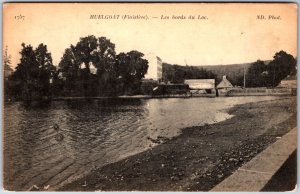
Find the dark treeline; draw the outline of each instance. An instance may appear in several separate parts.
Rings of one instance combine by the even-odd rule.
[[[219,65],[211,65],[199,66],[197,67],[202,68],[208,71],[210,71],[217,75],[216,84],[217,84],[221,81],[223,76],[226,75],[228,80],[232,83],[233,86],[242,86],[243,84],[243,80],[244,70],[246,70],[250,67],[251,63],[244,63],[242,64],[237,64]]]
[[[236,64],[229,65],[197,66],[198,68],[202,68],[208,71],[210,71],[217,75],[216,84],[218,84],[221,80],[223,75],[227,75],[227,79],[235,86],[239,86],[244,87],[244,70],[246,74],[245,77],[245,83],[246,87],[277,87],[280,81],[288,76],[292,76],[296,75],[297,71],[296,67],[297,61],[293,56],[289,54],[284,51],[280,51],[275,54],[272,60],[264,61],[258,60],[252,63]]]
[[[43,99],[50,99],[51,97],[68,96],[95,97],[93,96],[107,96],[130,95],[138,94],[141,82],[141,80],[147,72],[148,66],[148,61],[142,58],[144,56],[143,53],[136,51],[131,51],[127,53],[122,53],[116,54],[115,49],[115,45],[108,39],[104,37],[97,38],[94,36],[81,37],[80,40],[76,45],[72,45],[66,49],[57,67],[53,64],[51,55],[47,50],[47,46],[42,44],[35,49],[30,45],[22,44],[21,57],[20,62],[13,73],[8,79],[9,96],[18,99],[27,101]]]
[[[163,79],[165,82],[178,83],[183,83],[185,79],[215,79],[216,86],[219,82],[220,83],[223,75],[227,75],[227,79],[235,86],[244,86],[244,68],[245,70],[245,83],[246,87],[277,87],[280,81],[288,76],[296,75],[297,71],[296,67],[297,61],[293,56],[289,54],[284,51],[280,51],[275,54],[272,60],[267,62],[259,60],[255,62],[250,64],[232,65],[228,69],[226,65],[213,67],[204,68],[200,66],[186,66],[174,65],[163,63]],[[213,69],[221,70],[219,71],[213,71]]]
[[[54,75],[56,71],[55,67],[52,63],[52,59],[51,55],[47,50],[46,45],[41,44],[35,49],[30,45],[26,46],[23,42],[21,53],[20,51],[21,57],[20,62],[11,76],[8,78],[9,96],[26,101],[30,101],[32,99],[36,99],[45,98],[49,97],[50,93],[50,81]]]
[[[217,78],[216,74],[213,73],[204,69],[192,66],[187,66],[173,65],[165,63],[163,63],[162,66],[162,73],[163,79],[165,82],[178,83],[184,83],[184,80],[187,79],[215,79]]]
[[[144,54],[134,50],[127,53],[123,53],[116,54],[115,45],[108,39],[104,37],[87,36],[80,39],[76,45],[72,45],[66,49],[57,67],[53,65],[51,54],[47,49],[47,45],[41,44],[35,49],[30,45],[22,44],[20,63],[16,67],[14,72],[5,81],[5,97],[20,100],[29,101],[33,100],[50,99],[53,97],[79,97],[112,96],[141,94],[141,81],[148,69],[148,61],[142,58]],[[246,87],[276,87],[280,81],[288,76],[296,75],[297,71],[296,67],[297,61],[293,56],[283,51],[276,53],[272,61],[267,64],[259,60],[251,64],[246,73]],[[216,79],[216,85],[221,81],[220,76],[208,70],[194,66],[186,66],[174,65],[163,63],[162,74],[162,80],[167,83],[184,83],[184,79]],[[229,81],[234,81],[233,85],[243,86],[244,75],[240,75],[234,78],[228,77]],[[5,55],[4,60],[5,67],[10,65],[10,58]]]
[[[259,60],[251,64],[251,65],[247,71],[246,76],[246,87],[277,87],[280,82],[280,81],[288,76],[293,76],[297,74],[297,68],[296,70],[297,61],[293,56],[289,54],[284,51],[280,51],[275,54],[272,61],[266,65],[263,61]]]

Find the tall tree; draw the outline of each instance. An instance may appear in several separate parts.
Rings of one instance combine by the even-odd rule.
[[[268,78],[268,76],[267,67],[263,61],[259,60],[253,63],[252,63],[247,72],[246,77],[246,87],[260,87],[267,86]]]
[[[30,45],[26,46],[23,42],[22,44],[22,48],[23,47],[20,53],[21,55],[21,59],[19,64],[17,65],[16,70],[13,75],[13,79],[15,82],[16,88],[20,90],[18,92],[22,99],[26,101],[30,101],[32,100],[32,96],[35,88],[38,88],[37,83],[38,83],[37,79],[38,75],[38,66],[35,58],[35,54],[32,46]]]
[[[91,35],[86,37],[80,38],[80,40],[76,45],[74,48],[74,53],[76,57],[80,63],[80,65],[82,65],[86,68],[82,68],[80,76],[82,77],[82,84],[84,91],[84,96],[90,96],[90,91],[91,78],[90,80],[91,74],[90,67],[93,61],[92,62],[93,58],[92,53],[93,53],[97,50],[98,42],[97,44],[97,39],[95,36]]]
[[[147,72],[148,68],[148,60],[141,58],[145,55],[144,54],[140,52],[134,50],[127,53],[121,53],[117,55],[117,66],[119,78],[123,79],[124,87],[124,92],[128,94],[133,94],[137,93],[140,86],[141,80]]]
[[[272,61],[270,63],[267,68],[268,69],[269,77],[269,83],[274,87],[278,85],[282,79],[283,79],[289,75],[296,74],[296,66],[297,62],[295,58],[291,55],[287,53],[284,51],[280,51],[275,54]]]
[[[73,96],[80,95],[82,91],[81,90],[80,84],[79,82],[81,78],[80,75],[80,66],[81,62],[77,57],[75,52],[75,48],[72,44],[70,47],[66,49],[62,58],[59,64],[59,67],[60,75],[64,81],[64,91],[65,95],[69,95]]]
[[[74,46],[71,45],[71,47],[65,50],[64,56],[63,56],[59,65],[60,70],[65,81],[65,87],[69,94],[73,95],[90,96],[101,95],[105,95],[109,91],[113,91],[114,83],[116,79],[115,58],[116,55],[115,50],[115,45],[108,39],[104,37],[97,38],[92,35],[86,37],[80,38],[79,42]],[[91,72],[91,68],[96,69],[96,75]]]
[[[8,55],[8,48],[6,45],[4,56],[4,62],[3,60],[5,68],[11,69],[10,64],[11,66],[11,55]]]
[[[96,51],[97,47],[97,39],[96,37],[91,35],[86,37],[80,38],[80,40],[76,45],[74,49],[73,49],[77,59],[82,63],[85,65],[85,69],[87,73],[87,76],[90,72],[90,65],[92,61],[92,53]]]
[[[45,45],[41,44],[34,50],[31,45],[26,46],[23,42],[22,44],[21,57],[20,62],[17,66],[15,71],[12,76],[12,80],[14,84],[13,90],[15,90],[14,93],[26,101],[36,100],[43,99],[46,97],[50,97],[50,81],[52,78],[55,68],[52,63],[51,54],[47,52],[47,48]]]
[[[98,90],[98,94],[101,95],[112,95],[115,93],[117,82],[116,84],[117,78],[116,59],[115,44],[105,37],[101,37],[99,38],[98,39],[97,50],[92,53],[93,58],[92,59],[93,64],[94,66],[97,70],[97,74]]]
[[[104,72],[110,72],[114,74],[115,72],[115,62],[116,58],[115,45],[110,40],[105,37],[100,37],[98,40],[98,44],[97,51],[93,52],[93,61],[94,65],[97,69],[97,74],[100,75]]]
[[[11,80],[11,74],[13,71],[13,69],[11,67],[11,57],[12,56],[8,55],[8,48],[6,45],[5,52],[3,57],[4,71],[4,93],[5,99],[7,99],[12,95],[11,90],[11,83],[10,78]]]
[[[131,51],[127,53],[120,53],[117,57],[115,50],[115,44],[105,37],[96,38],[95,36],[88,36],[80,39],[77,44],[66,50],[59,65],[60,70],[65,81],[65,85],[71,90],[73,88],[78,88],[78,84],[73,84],[77,82],[81,83],[84,92],[83,96],[108,95],[118,95],[126,91],[131,91],[128,93],[134,93],[137,91],[133,88],[138,88],[141,80],[144,76],[148,69],[147,60],[143,59],[143,54],[137,51]],[[94,67],[96,70],[96,74],[91,73],[90,67]],[[84,65],[84,69],[80,67]]]
[[[47,46],[43,44],[40,44],[35,50],[35,56],[37,64],[39,71],[38,79],[40,83],[41,87],[40,88],[40,92],[42,96],[50,96],[50,82],[52,82],[52,79],[56,71],[56,67],[53,64],[51,55],[52,54],[47,51]]]

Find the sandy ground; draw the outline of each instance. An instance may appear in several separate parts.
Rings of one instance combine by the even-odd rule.
[[[207,191],[213,188],[217,184],[230,175],[239,167],[251,159],[280,137],[296,126],[296,98],[282,98],[282,99],[239,105],[227,111],[235,116],[225,121],[210,125],[193,127],[182,129],[182,134],[157,146],[152,149],[127,158],[118,162],[110,164],[94,171],[88,175],[57,190],[66,191],[93,191],[97,190],[110,191]]]

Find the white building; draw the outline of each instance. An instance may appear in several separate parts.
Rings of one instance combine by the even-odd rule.
[[[296,89],[297,87],[297,76],[287,76],[285,79],[281,80],[281,81],[278,87],[288,88],[292,89]]]
[[[144,59],[148,60],[148,70],[146,74],[145,75],[145,79],[149,79],[159,81],[162,79],[162,60],[153,53],[149,53],[144,56]]]
[[[184,83],[188,85],[189,85],[190,92],[192,96],[215,96],[215,91],[216,93],[215,86],[215,79],[186,79],[188,80],[184,80]]]
[[[189,85],[189,88],[192,90],[204,90],[215,89],[215,79],[187,79],[183,81],[185,82],[184,83]]]

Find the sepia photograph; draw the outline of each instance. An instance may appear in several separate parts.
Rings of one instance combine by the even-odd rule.
[[[3,90],[2,131],[3,191],[91,191],[104,192],[109,191],[200,192],[229,192],[297,191],[297,53],[298,5],[294,3],[221,3],[82,3],[33,3],[7,2],[2,4],[3,34],[2,46]]]

